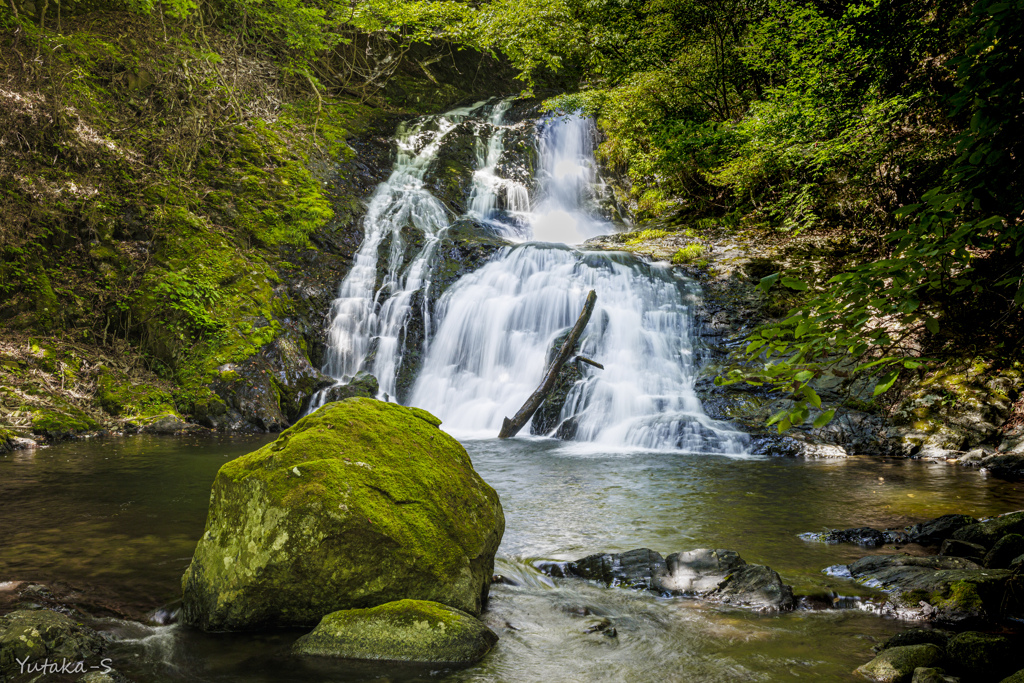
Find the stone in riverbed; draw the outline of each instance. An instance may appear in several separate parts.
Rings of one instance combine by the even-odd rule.
[[[911,629],[911,630],[896,634],[889,638],[882,646],[878,648],[881,651],[895,647],[925,644],[930,643],[945,648],[950,636],[949,632],[943,630],[933,629]]]
[[[950,638],[946,648],[947,655],[956,668],[962,672],[974,675],[985,674],[994,679],[1009,673],[1014,669],[1015,649],[1009,640],[1004,637],[973,631],[967,631]]]
[[[659,578],[665,574],[666,562],[659,553],[644,548],[629,551],[619,554],[614,553],[594,554],[571,563],[568,568],[568,574],[591,580],[599,581],[609,587],[655,589]]]
[[[944,654],[941,648],[933,644],[922,644],[897,647],[887,649],[869,662],[856,669],[854,673],[859,674],[880,683],[909,683],[914,676],[916,669],[920,667],[932,667],[942,664],[944,660]]]
[[[987,568],[1009,568],[1013,562],[1015,558],[1024,553],[1024,536],[1017,534],[1008,534],[997,541],[990,551],[985,555],[982,564]]]
[[[1024,511],[1018,511],[965,526],[957,530],[951,537],[955,539],[979,544],[988,549],[992,548],[1000,538],[1009,534],[1024,534]]]
[[[406,598],[435,601],[478,615],[485,602],[493,569],[494,555],[505,527],[498,494],[477,475],[463,446],[437,428],[440,421],[425,411],[363,398],[355,398],[324,406],[282,434],[275,442],[222,466],[214,483],[206,529],[183,581],[183,622],[209,631],[315,625],[324,615],[346,609],[370,607]]]
[[[339,611],[326,615],[312,632],[299,638],[293,646],[293,654],[352,659],[447,664],[470,664],[482,659],[498,640],[497,635],[481,622],[469,614],[436,602],[413,600],[400,600],[371,608]]]
[[[35,661],[48,658],[52,661],[64,659],[78,661],[97,655],[105,649],[105,641],[94,630],[78,624],[65,615],[47,610],[19,610],[0,617],[0,674],[18,669],[17,660],[29,659]]]
[[[613,553],[597,554],[569,563],[537,563],[538,569],[555,576],[576,577],[599,581],[610,587],[614,586],[644,589],[663,594],[692,596],[755,609],[759,611],[782,611],[794,609],[794,600],[791,587],[783,583],[781,577],[768,567],[747,564],[735,551],[720,549],[700,549],[671,555],[665,560],[659,553],[646,549],[637,549],[620,554]]]
[[[954,534],[957,530],[967,525],[977,523],[976,519],[968,515],[956,514],[948,514],[940,517],[910,526],[907,530],[910,542],[926,545],[937,545]]]
[[[918,667],[914,672],[911,683],[960,683],[960,678],[946,675],[943,669],[936,667]]]
[[[897,555],[871,556],[862,558],[849,566],[851,577],[866,585],[897,592],[896,602],[904,608],[940,622],[957,623],[969,620],[991,620],[999,615],[1006,584],[1012,575],[1010,570],[984,569],[970,560],[954,557],[917,557],[901,554]]]
[[[964,558],[980,564],[986,553],[985,547],[975,543],[971,543],[954,539],[946,539],[942,544],[939,552],[939,556],[956,557]]]

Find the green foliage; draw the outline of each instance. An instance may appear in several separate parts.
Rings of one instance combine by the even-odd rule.
[[[671,262],[675,265],[683,265],[692,263],[700,258],[706,251],[705,247],[700,243],[694,242],[679,249],[673,256]]]

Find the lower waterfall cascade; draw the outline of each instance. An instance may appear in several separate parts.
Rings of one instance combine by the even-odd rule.
[[[603,215],[598,200],[603,189],[594,157],[594,123],[579,116],[549,117],[536,122],[536,168],[533,189],[496,174],[506,132],[507,102],[478,104],[420,120],[399,130],[397,159],[391,176],[373,193],[364,222],[365,237],[332,305],[325,371],[342,385],[363,369],[379,380],[379,399],[396,397],[396,375],[406,352],[406,331],[418,291],[423,324],[422,363],[406,403],[436,413],[451,434],[465,438],[492,437],[542,380],[554,341],[574,322],[589,289],[597,291],[597,306],[580,342],[580,353],[605,365],[603,370],[587,367],[568,392],[560,416],[562,438],[619,447],[744,455],[749,437],[726,423],[707,417],[694,390],[693,310],[701,295],[698,284],[675,277],[667,264],[648,264],[630,254],[569,246],[622,229]],[[429,294],[439,241],[449,227],[446,205],[431,195],[423,179],[453,130],[462,122],[477,122],[474,172],[465,216],[509,243],[480,268],[460,278],[431,305]],[[418,249],[408,258],[404,232],[411,228],[422,236]],[[385,275],[378,275],[379,250],[389,241]],[[326,401],[326,390],[313,398],[310,411]]]

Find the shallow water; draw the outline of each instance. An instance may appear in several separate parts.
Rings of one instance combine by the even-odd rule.
[[[297,633],[210,636],[178,627],[109,618],[96,623],[122,640],[112,655],[114,666],[137,681],[322,681],[447,679],[459,681],[700,681],[855,680],[848,672],[870,658],[871,645],[906,626],[856,609],[763,616],[682,599],[666,599],[569,580],[554,582],[532,571],[532,559],[575,559],[593,552],[649,547],[665,554],[704,546],[736,549],[748,561],[771,565],[800,593],[864,594],[855,584],[821,575],[821,568],[867,554],[859,548],[804,542],[796,534],[830,527],[899,526],[954,511],[983,516],[1024,508],[1022,487],[942,464],[868,458],[838,460],[752,459],[664,452],[603,452],[595,447],[526,439],[466,441],[477,471],[499,492],[508,524],[495,571],[518,580],[523,586],[495,585],[485,621],[502,637],[496,649],[480,664],[462,671],[371,665],[296,662],[285,655]],[[82,442],[0,456],[0,580],[60,581],[139,616],[174,604],[182,575],[205,522],[210,483],[221,464],[266,442],[268,438],[189,439],[138,437]],[[601,618],[609,619],[618,636],[585,632]]]

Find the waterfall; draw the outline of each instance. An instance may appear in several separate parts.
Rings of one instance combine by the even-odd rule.
[[[354,257],[352,268],[340,284],[337,298],[332,302],[326,355],[323,371],[341,384],[348,382],[364,365],[374,344],[371,373],[378,379],[381,394],[395,395],[395,379],[403,350],[401,337],[410,312],[413,296],[418,291],[429,287],[432,261],[440,238],[449,225],[444,207],[425,187],[423,178],[448,134],[483,103],[458,109],[437,117],[425,117],[413,126],[400,126],[397,135],[397,156],[391,176],[374,191],[363,221],[365,236]],[[410,225],[423,237],[423,243],[406,268],[402,270],[407,243],[401,232]],[[385,240],[390,240],[387,268],[381,286],[377,288],[379,252]],[[330,388],[316,394],[311,401],[310,410],[314,410],[328,399]]]
[[[478,133],[474,145],[476,164],[467,203],[467,216],[518,244],[504,248],[484,266],[458,280],[438,300],[432,313],[424,295],[425,356],[408,402],[439,415],[448,431],[460,437],[496,436],[504,417],[513,415],[541,381],[553,344],[577,318],[588,290],[597,290],[597,306],[581,340],[580,353],[605,365],[603,370],[580,365],[581,378],[568,390],[559,420],[562,437],[609,446],[742,454],[748,437],[705,414],[694,390],[693,308],[700,295],[696,284],[675,278],[667,264],[648,264],[626,253],[578,250],[569,246],[617,229],[600,215],[593,122],[579,117],[554,117],[540,122],[534,198],[524,186],[495,173],[504,150],[506,103],[489,109],[477,105],[432,119],[429,133],[422,123],[400,133],[400,153],[393,175],[374,193],[365,222],[366,237],[333,305],[327,372],[343,383],[369,362],[383,392],[394,396],[395,378],[403,353],[402,333],[416,292],[428,290],[438,244],[448,225],[443,205],[425,189],[424,173],[450,130],[467,117],[487,114],[486,138]],[[421,248],[403,270],[403,228],[410,224],[424,237]],[[387,237],[392,241],[382,286],[376,288],[378,252]]]

